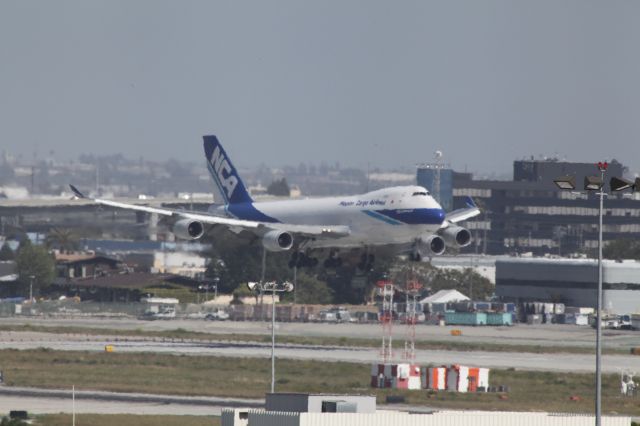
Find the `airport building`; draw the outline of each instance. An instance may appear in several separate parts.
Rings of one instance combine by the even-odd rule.
[[[520,302],[540,302],[563,303],[567,306],[582,307],[594,307],[596,303],[598,276],[598,264],[596,260],[588,259],[503,258],[496,260],[496,295],[505,301]],[[603,308],[611,314],[628,314],[640,312],[640,261],[612,261],[604,260],[603,265]]]
[[[417,170],[416,179],[418,185],[429,189],[434,198],[438,201],[445,211],[451,211],[453,207],[453,170],[442,164],[436,163],[426,163],[418,166]]]
[[[226,409],[222,411],[221,422],[222,426],[349,426],[357,425],[380,426],[398,425],[413,426],[439,426],[443,425],[474,426],[515,425],[520,426],[592,426],[596,418],[588,415],[556,414],[536,412],[440,411],[411,412],[376,410],[376,396],[327,395],[319,394],[267,394],[265,410],[235,409]],[[604,416],[602,420],[602,426],[631,426],[631,418],[622,416]]]
[[[535,255],[552,254],[563,256],[573,253],[591,253],[598,247],[598,199],[595,193],[559,191],[553,183],[554,179],[567,174],[576,176],[577,185],[581,188],[583,176],[598,174],[594,164],[561,162],[554,159],[514,161],[513,180],[474,180],[469,173],[453,173],[453,209],[464,207],[467,196],[471,196],[481,209],[482,214],[464,223],[472,231],[476,242],[462,251],[489,254],[513,254],[530,252]],[[603,237],[605,242],[621,238],[640,238],[640,193],[626,193],[609,194],[604,203]],[[606,176],[623,176],[625,169],[619,162],[611,161]]]

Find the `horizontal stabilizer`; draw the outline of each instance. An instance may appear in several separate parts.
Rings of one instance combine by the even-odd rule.
[[[82,199],[87,198],[84,194],[77,189],[74,185],[70,184],[69,185],[69,186],[72,191],[77,198],[81,198]]]
[[[481,212],[471,197],[468,197],[464,200],[467,207],[449,212],[446,216],[446,222],[451,223],[455,223],[463,221],[476,216],[480,214]]]

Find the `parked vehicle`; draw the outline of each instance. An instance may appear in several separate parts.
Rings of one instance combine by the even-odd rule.
[[[632,329],[639,330],[640,330],[640,314],[636,313],[637,314],[631,314],[630,316],[630,320]]]
[[[618,316],[605,316],[602,318],[601,327],[604,329],[620,329],[620,321]],[[590,323],[591,327],[596,328],[597,326],[597,317],[598,316],[594,315],[590,317]]]
[[[231,317],[230,316],[224,309],[218,309],[214,311],[210,313],[209,313],[205,316],[205,320],[212,321],[222,321],[227,320]]]
[[[325,310],[319,312],[318,319],[321,322],[338,322],[338,320],[335,312]]]
[[[632,329],[631,315],[620,315],[618,318],[619,324],[619,328],[622,329],[628,329],[626,330]]]
[[[376,312],[358,311],[354,313],[354,316],[357,322],[362,323],[377,323],[380,321],[379,317],[379,313]]]

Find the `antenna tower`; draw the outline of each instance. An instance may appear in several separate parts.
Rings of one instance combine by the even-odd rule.
[[[415,360],[415,348],[416,326],[419,311],[417,310],[419,292],[423,285],[417,281],[412,279],[407,281],[405,286],[406,302],[405,314],[406,328],[406,333],[404,353],[404,357],[407,361],[411,361]]]
[[[383,363],[389,363],[393,357],[392,336],[393,312],[393,306],[394,286],[391,281],[379,281],[377,284],[379,293],[383,299],[380,319],[382,327],[382,343],[380,355]]]

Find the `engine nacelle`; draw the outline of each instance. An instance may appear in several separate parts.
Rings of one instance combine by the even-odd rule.
[[[462,227],[458,226],[449,226],[440,232],[440,235],[445,239],[446,243],[451,245],[455,245],[459,247],[464,247],[468,246],[471,242],[472,238],[470,231]]]
[[[417,247],[418,254],[422,257],[426,255],[440,255],[444,253],[446,246],[445,240],[441,236],[437,235],[432,235],[425,238],[420,238],[417,243]]]
[[[263,235],[262,241],[263,247],[269,251],[276,252],[282,251],[286,251],[292,248],[293,244],[293,236],[288,232],[280,231],[276,230],[272,230]]]
[[[194,240],[200,238],[204,233],[204,225],[200,222],[195,220],[189,219],[181,219],[176,222],[172,227],[172,231],[176,237],[189,240]]]

